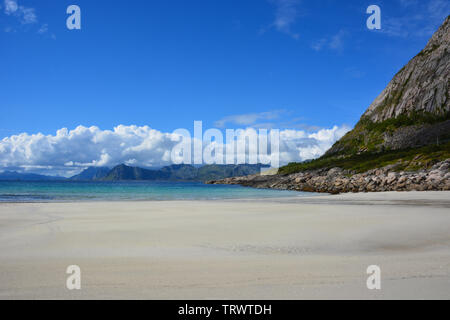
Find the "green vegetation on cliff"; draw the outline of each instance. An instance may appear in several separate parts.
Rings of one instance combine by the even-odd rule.
[[[372,169],[384,167],[389,165],[393,165],[392,171],[415,171],[424,168],[429,168],[436,163],[450,158],[450,142],[439,145],[431,145],[419,148],[381,152],[376,153],[370,152],[364,152],[364,153],[338,157],[334,156],[325,156],[309,162],[301,163],[291,163],[279,169],[279,174],[290,174],[309,170],[326,169],[337,167],[356,173],[365,172]]]
[[[363,152],[369,152],[384,151],[387,149],[384,145],[387,136],[392,136],[396,133],[398,129],[412,126],[416,126],[420,127],[442,123],[450,119],[450,112],[440,115],[436,115],[425,112],[412,112],[408,114],[403,114],[396,117],[380,122],[374,122],[364,116],[358,123],[353,130],[348,133],[327,152],[327,155],[351,155]],[[437,134],[434,139],[446,140],[450,138],[449,133]]]
[[[387,132],[388,133],[392,133],[398,128],[410,126],[415,125],[419,125],[434,124],[448,120],[450,120],[450,111],[442,115],[436,115],[431,113],[425,112],[419,112],[415,111],[408,114],[403,114],[396,117],[395,118],[391,118],[381,122],[374,122],[366,118],[362,118],[358,124],[360,126],[366,130],[369,131],[381,133]]]
[[[333,146],[325,155],[318,159],[302,163],[291,163],[279,169],[279,174],[290,174],[308,170],[327,169],[338,167],[358,173],[394,164],[393,170],[400,171],[413,171],[429,167],[438,162],[450,158],[450,131],[445,129],[449,127],[450,113],[448,112],[442,115],[438,115],[422,112],[413,112],[379,122],[374,122],[364,116],[354,128]],[[402,128],[421,128],[437,124],[444,124],[444,131],[435,136],[435,143],[420,147],[397,149],[392,149],[384,146],[386,138],[395,134]]]

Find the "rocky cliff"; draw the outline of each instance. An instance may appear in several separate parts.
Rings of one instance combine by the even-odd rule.
[[[450,58],[449,50],[450,38],[450,15],[444,23],[432,37],[424,49],[415,57],[401,70],[396,75],[381,94],[376,99],[364,114],[363,117],[367,118],[375,122],[381,122],[400,115],[418,111],[427,112],[440,116],[445,114],[450,111],[449,90]]]
[[[328,151],[326,155],[352,154],[360,152],[372,151],[395,150],[420,146],[450,140],[450,93],[449,89],[450,69],[450,15],[429,41],[425,48],[397,73],[388,85],[369,107],[353,130],[340,140]]]

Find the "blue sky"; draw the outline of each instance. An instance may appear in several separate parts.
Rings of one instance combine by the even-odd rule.
[[[103,130],[110,130],[119,125],[149,126],[163,132],[170,132],[178,128],[192,128],[193,120],[203,120],[205,127],[224,126],[229,127],[262,126],[312,131],[346,125],[353,126],[362,114],[400,68],[419,52],[450,11],[450,2],[443,0],[383,0],[360,1],[316,0],[191,0],[130,0],[125,2],[100,0],[0,0],[0,139],[22,133],[52,135],[61,128],[74,129],[78,126],[96,126]],[[366,8],[372,4],[380,5],[382,12],[382,30],[369,31],[366,26]],[[81,8],[82,30],[66,29],[66,7],[75,3]],[[6,11],[11,2],[17,5],[17,11]]]

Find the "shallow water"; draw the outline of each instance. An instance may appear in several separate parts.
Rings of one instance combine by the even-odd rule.
[[[144,181],[116,182],[74,182],[70,181],[46,182],[0,181],[0,202],[41,202],[64,201],[95,201],[106,200],[110,201],[121,200],[189,200],[254,199],[276,198],[283,197],[299,197],[312,194],[289,191],[267,190],[255,189],[232,185],[209,185],[199,182],[166,182]]]

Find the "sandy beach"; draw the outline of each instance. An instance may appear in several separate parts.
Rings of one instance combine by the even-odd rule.
[[[409,192],[404,193],[348,194],[344,195],[262,200],[220,201],[106,202],[0,204],[0,299],[450,299],[450,192]],[[69,291],[66,287],[66,267],[77,264],[81,269],[81,290]],[[380,265],[382,290],[368,290],[366,268],[371,265]]]

